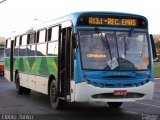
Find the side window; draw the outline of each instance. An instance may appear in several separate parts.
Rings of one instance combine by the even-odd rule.
[[[46,41],[46,30],[44,29],[45,30],[38,31],[38,37],[37,35],[38,41],[38,43],[42,43]]]
[[[56,27],[52,27],[48,29],[48,46],[47,55],[50,56],[57,56],[58,54],[58,45],[59,31],[59,26],[54,26]]]
[[[34,32],[29,34],[28,35],[28,44],[34,44],[35,42],[36,37],[36,33]]]
[[[25,34],[26,35],[22,35],[20,38],[20,43],[19,52],[19,56],[26,56],[26,51],[27,39],[27,35]]]
[[[53,27],[49,28],[48,33],[48,41],[53,41],[58,40],[59,34],[59,26],[55,26],[57,27]]]
[[[29,34],[28,35],[28,39],[27,52],[27,56],[35,56],[35,48],[37,47],[35,47],[36,33],[34,32]]]
[[[6,42],[6,48],[10,48],[11,46],[11,39],[7,39]]]
[[[6,46],[5,53],[6,57],[10,57],[10,51],[11,43],[11,39],[7,39],[6,42]]]
[[[58,55],[58,41],[53,41],[55,42],[49,42],[48,45],[48,56],[53,56]]]
[[[46,51],[47,47],[46,40],[46,30],[40,30],[39,32],[38,30],[37,41],[38,42],[37,45],[36,56],[46,56]]]
[[[37,48],[36,55],[39,56],[45,56],[46,54],[46,43],[41,43],[43,44],[37,44]]]
[[[17,38],[16,36],[16,47],[20,46],[19,45],[20,39],[19,35]]]
[[[36,46],[35,48],[36,45],[34,44],[32,45],[28,45],[27,48],[27,56],[35,56],[35,50]]]
[[[27,45],[27,35],[23,35],[22,38],[21,46]]]
[[[20,37],[18,35],[16,38],[15,36],[15,41],[14,52],[14,56],[18,56],[19,54],[19,47]]]

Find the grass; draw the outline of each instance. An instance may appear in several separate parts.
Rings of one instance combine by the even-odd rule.
[[[154,76],[155,78],[159,78],[160,76],[160,62],[154,62]]]

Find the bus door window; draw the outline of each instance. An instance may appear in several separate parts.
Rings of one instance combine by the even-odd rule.
[[[61,82],[62,95],[65,97],[66,97],[66,95],[70,94],[70,88],[71,72],[71,43],[70,41],[72,40],[71,33],[71,28],[69,27],[67,28],[63,28],[62,31],[62,38],[59,50],[60,50],[59,53],[60,53],[59,57],[60,61],[59,62],[60,66],[59,75],[60,73],[59,77],[61,78],[59,78]]]
[[[48,43],[48,56],[58,55],[58,41],[54,41],[56,42],[52,42]]]
[[[58,55],[58,44],[59,30],[59,26],[57,26],[49,28],[48,33],[48,52],[47,50],[48,56]]]

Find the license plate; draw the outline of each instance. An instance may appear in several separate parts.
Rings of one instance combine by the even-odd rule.
[[[127,95],[127,90],[115,90],[114,93],[115,96],[123,96]]]

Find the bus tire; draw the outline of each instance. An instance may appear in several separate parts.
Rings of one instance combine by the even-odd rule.
[[[108,105],[112,108],[119,108],[122,104],[124,102],[108,102]]]
[[[50,83],[49,94],[49,100],[52,108],[55,109],[61,109],[63,106],[64,101],[58,97],[57,90],[57,84],[56,80],[52,80],[51,85]]]
[[[15,77],[15,82],[17,94],[19,94],[19,95],[24,93],[24,88],[21,86],[20,85],[19,74],[17,73]]]

